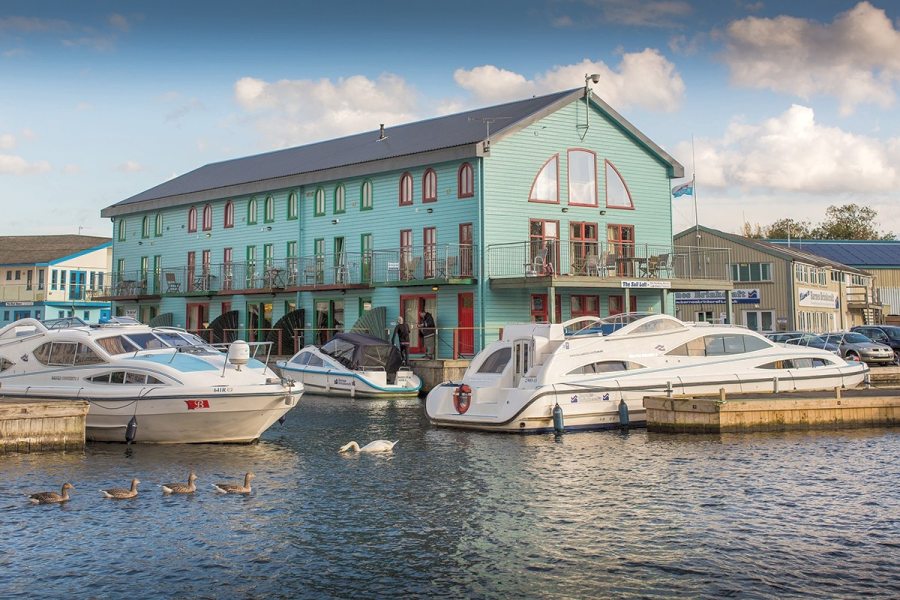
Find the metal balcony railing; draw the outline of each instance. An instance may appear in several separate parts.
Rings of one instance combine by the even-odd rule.
[[[730,280],[730,250],[726,248],[703,248],[680,246],[645,244],[594,242],[574,242],[564,243],[554,240],[532,240],[532,241],[489,245],[487,251],[488,278],[547,276],[588,276],[614,278],[645,279],[707,279]]]
[[[422,245],[372,251],[371,265],[372,283],[383,284],[426,281],[445,282],[456,279],[470,280],[477,277],[475,255],[476,249],[474,245],[462,244],[444,244],[440,245]]]

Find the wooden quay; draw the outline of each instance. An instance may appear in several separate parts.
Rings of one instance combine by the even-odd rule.
[[[33,399],[25,400],[0,397],[0,454],[12,452],[25,453],[32,452],[84,450],[85,445],[86,417],[90,405],[85,401],[70,401]]]

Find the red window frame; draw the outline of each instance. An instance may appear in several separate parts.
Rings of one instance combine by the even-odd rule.
[[[599,317],[599,311],[600,303],[598,295],[586,295],[574,294],[570,296],[571,317],[574,318],[590,316]]]
[[[399,205],[402,206],[413,205],[413,180],[412,176],[409,172],[405,172],[401,177],[399,183]]]
[[[604,199],[607,209],[628,210],[635,210],[633,197],[627,183],[615,165],[607,159],[604,159]],[[631,206],[611,205],[608,202],[608,179],[606,176],[606,170],[605,168],[607,165],[614,170],[624,186],[630,205]]]
[[[196,232],[197,230],[197,208],[192,206],[189,210],[188,215],[188,219],[187,228],[189,233]]]
[[[570,253],[573,271],[579,274],[586,274],[586,265],[589,256],[599,256],[598,234],[599,230],[598,223],[594,222],[587,222],[573,221],[569,223],[570,233],[569,232],[570,241]],[[591,238],[589,229],[593,228],[593,235]]]
[[[584,148],[569,148],[567,151],[567,184],[569,192],[568,205],[575,206],[598,207],[599,200],[598,199],[599,188],[597,178],[597,157],[594,151]],[[571,192],[572,188],[571,181],[571,155],[575,152],[589,154],[593,156],[593,178],[594,188],[593,203],[584,203],[571,201]]]
[[[559,204],[560,192],[559,188],[560,184],[559,173],[559,154],[557,153],[546,160],[540,167],[534,177],[529,192],[528,201],[534,203]],[[550,200],[535,198],[535,186],[539,177],[549,163],[555,160],[556,164],[556,200]]]
[[[459,256],[458,265],[460,277],[471,277],[473,270],[473,223],[460,223],[458,236],[459,240]]]
[[[624,295],[610,295],[608,298],[608,316],[611,316],[624,313]],[[631,294],[629,302],[629,312],[637,312],[637,297]]]
[[[474,196],[474,173],[472,165],[466,161],[465,163],[461,164],[458,170],[457,180],[458,186],[458,198],[468,198]]]
[[[425,278],[434,278],[436,270],[436,262],[437,256],[436,252],[437,244],[436,227],[432,226],[423,228],[423,247],[424,275]]]
[[[212,228],[212,208],[210,204],[205,204],[203,208],[202,219],[202,225],[203,231],[210,231]]]
[[[548,294],[531,294],[530,299],[530,311],[532,322],[548,322]],[[559,294],[555,294],[555,322],[558,323],[562,322],[561,297]]]
[[[609,251],[612,251],[617,259],[627,259],[635,256],[635,229],[633,225],[608,223],[607,226],[607,239]],[[627,260],[619,260],[617,272],[618,276],[633,276],[633,266],[631,262]]]
[[[529,260],[534,261],[535,256],[546,246],[550,246],[551,252],[548,252],[548,259],[551,266],[550,272],[557,272],[557,267],[559,264],[559,245],[560,237],[559,220],[545,219],[529,219]],[[556,227],[556,237],[548,237],[547,232],[547,223],[553,223]],[[533,225],[540,222],[541,234],[532,233]]]
[[[188,251],[187,256],[187,285],[188,291],[193,291],[196,277],[196,251]]]
[[[234,206],[233,202],[229,201],[225,204],[224,215],[224,228],[233,228],[234,224]]]
[[[437,202],[437,175],[433,168],[427,168],[423,175],[422,184],[422,202],[424,203]]]

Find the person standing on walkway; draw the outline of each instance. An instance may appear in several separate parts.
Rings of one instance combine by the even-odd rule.
[[[426,360],[435,358],[436,342],[436,327],[434,319],[430,313],[426,311],[420,311],[420,319],[419,328],[424,341],[425,355]]]
[[[399,316],[391,338],[391,342],[393,345],[395,338],[399,343],[399,347],[403,366],[408,366],[410,339],[410,330],[408,325],[404,321],[403,317]]]

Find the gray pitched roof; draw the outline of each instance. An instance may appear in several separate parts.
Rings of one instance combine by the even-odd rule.
[[[794,239],[790,241],[790,247],[796,249],[846,264],[864,268],[900,268],[900,241],[894,240],[801,240]],[[782,247],[788,246],[788,240],[773,240],[768,241]]]
[[[45,264],[83,251],[110,244],[111,239],[106,237],[75,235],[66,235],[5,236],[0,237],[0,264],[7,265],[24,265]]]
[[[866,272],[835,260],[797,248],[793,246],[789,247],[763,240],[746,237],[721,231],[700,225],[699,230],[722,238],[741,245],[755,249],[786,260],[797,261],[820,267],[830,267],[837,270],[859,274],[867,274]],[[691,227],[673,236],[677,238],[695,231],[696,227]]]
[[[105,217],[233,195],[247,194],[306,183],[295,176],[316,174],[367,163],[380,162],[427,153],[457,149],[457,153],[444,158],[477,155],[479,143],[488,139],[496,141],[584,95],[583,87],[548,95],[386,128],[384,138],[380,139],[380,130],[375,130],[322,142],[209,164],[158,185],[103,209],[101,215]],[[602,100],[592,94],[593,104],[606,113],[624,132],[646,148],[667,166],[672,177],[683,177],[683,167]],[[394,168],[401,168],[402,164],[387,164]]]

